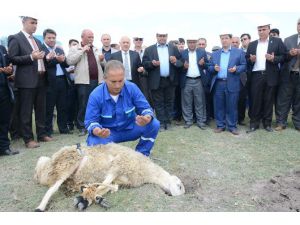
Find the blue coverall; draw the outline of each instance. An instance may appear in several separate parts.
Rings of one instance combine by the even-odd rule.
[[[86,109],[85,122],[85,126],[88,132],[87,145],[90,146],[101,144],[106,144],[110,142],[118,143],[128,141],[132,141],[140,138],[138,145],[136,147],[136,151],[140,152],[145,155],[149,156],[160,127],[159,121],[154,117],[153,112],[149,104],[140,90],[135,84],[128,81],[126,81],[119,95],[117,102],[114,101],[110,94],[106,83],[103,83],[96,88],[90,95]],[[144,126],[137,125],[135,121],[137,115],[151,115],[152,119],[151,122]],[[110,136],[103,138],[93,135],[93,129],[97,127],[110,129]]]

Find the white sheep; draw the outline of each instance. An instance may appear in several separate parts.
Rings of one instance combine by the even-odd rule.
[[[119,185],[129,187],[137,187],[147,183],[151,183],[159,185],[164,191],[170,195],[175,196],[181,195],[185,193],[184,186],[179,178],[171,175],[162,168],[154,163],[147,157],[127,147],[116,144],[109,144],[96,146],[79,148],[75,146],[70,146],[64,147],[53,155],[52,158],[46,157],[40,157],[36,165],[34,178],[39,184],[46,185],[50,187],[46,193],[36,211],[44,211],[48,202],[53,194],[57,191],[63,183],[69,191],[82,191],[81,195],[75,199],[75,206],[82,210],[94,202],[99,204],[105,208],[109,204],[101,197],[109,191],[113,192],[117,191]]]

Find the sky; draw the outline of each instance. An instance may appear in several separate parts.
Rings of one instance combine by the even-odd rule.
[[[95,36],[94,45],[101,48],[101,34],[106,33],[111,34],[112,39],[112,43],[118,43],[121,36],[127,36],[131,37],[139,36],[144,38],[144,45],[148,46],[156,42],[155,34],[158,32],[168,32],[168,40],[178,39],[179,37],[188,38],[196,38],[205,37],[208,41],[208,45],[207,50],[210,51],[213,46],[220,45],[219,34],[225,31],[231,32],[235,36],[239,36],[243,33],[248,33],[252,36],[252,40],[258,39],[256,28],[259,23],[270,23],[272,28],[277,28],[280,30],[282,39],[296,33],[296,23],[300,15],[296,10],[298,8],[286,7],[291,4],[279,5],[270,7],[268,1],[251,0],[251,4],[243,8],[243,2],[232,0],[223,1],[211,0],[207,1],[179,0],[166,1],[160,0],[145,1],[139,0],[122,0],[91,2],[80,2],[56,0],[47,1],[35,0],[21,1],[11,0],[1,3],[1,8],[9,8],[1,12],[0,28],[0,36],[7,36],[19,32],[22,26],[19,16],[30,14],[38,18],[38,28],[36,34],[42,34],[43,30],[47,28],[53,28],[57,33],[57,39],[62,43],[65,50],[69,49],[67,44],[69,39],[74,38],[80,40],[80,35],[82,30],[87,28],[92,30]],[[15,10],[11,10],[13,5]]]

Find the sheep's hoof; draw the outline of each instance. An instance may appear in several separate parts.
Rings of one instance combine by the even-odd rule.
[[[101,206],[102,207],[106,209],[111,207],[110,206],[110,205],[107,200],[100,196],[97,196],[95,200],[95,202]]]
[[[44,211],[38,208],[37,208],[33,211],[36,212],[44,212]]]
[[[77,196],[74,200],[74,206],[77,208],[81,211],[87,208],[89,203],[88,202],[88,201],[81,196]]]

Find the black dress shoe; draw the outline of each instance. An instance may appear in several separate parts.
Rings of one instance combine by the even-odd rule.
[[[191,124],[185,124],[184,127],[184,129],[187,129],[191,127],[193,125]]]
[[[238,124],[242,126],[246,126],[246,123],[243,121],[239,121]]]
[[[12,151],[9,147],[9,149],[7,149],[1,152],[0,155],[5,156],[13,155],[18,154],[19,154],[19,151],[15,150]]]
[[[265,127],[264,129],[269,132],[273,132],[273,129],[269,126]]]
[[[248,133],[254,132],[258,129],[257,128],[251,127],[250,129],[245,132]]]
[[[197,124],[197,127],[201,129],[202,130],[206,130],[206,126],[207,128],[206,124],[202,123],[204,124]]]
[[[65,130],[67,131],[61,131],[60,134],[72,134],[74,133],[69,130]]]

